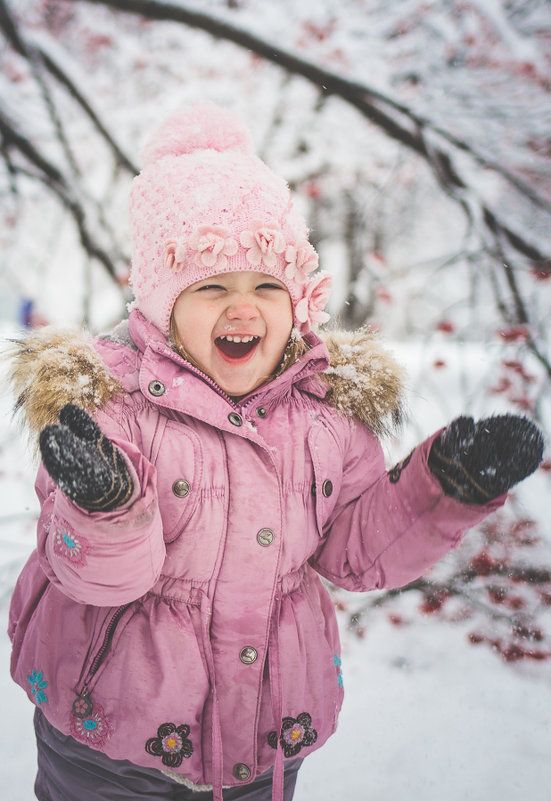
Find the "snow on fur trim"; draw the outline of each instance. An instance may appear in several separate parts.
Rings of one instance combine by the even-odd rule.
[[[78,330],[56,330],[49,327],[34,332],[22,339],[15,341],[6,355],[10,360],[9,380],[16,397],[16,407],[22,414],[26,425],[35,436],[47,425],[57,421],[60,409],[67,403],[73,403],[93,413],[122,391],[121,385],[112,376],[96,350],[91,336]],[[331,362],[330,367],[320,376],[328,387],[326,402],[345,415],[355,417],[372,429],[377,436],[389,433],[401,422],[403,409],[402,389],[403,370],[378,341],[368,328],[357,332],[335,331],[323,332],[322,336],[329,351]],[[115,331],[113,340],[131,348],[133,343],[125,339],[126,326],[123,322]]]
[[[391,433],[402,423],[405,413],[403,391],[405,371],[379,342],[375,333],[367,326],[353,332],[343,331],[319,332],[328,349],[330,357],[330,365],[323,374],[323,379],[330,386],[326,401],[347,416],[355,417],[368,426],[376,435],[381,436]]]
[[[141,155],[143,165],[147,166],[155,163],[166,156],[178,156],[198,150],[234,151],[252,155],[254,151],[253,141],[249,131],[240,117],[227,109],[221,108],[209,103],[199,103],[174,112],[149,139],[144,148]]]
[[[21,339],[11,341],[11,347],[7,348],[3,355],[9,362],[8,380],[16,397],[15,412],[21,411],[31,434],[37,435],[47,425],[57,423],[60,409],[67,403],[73,403],[92,413],[102,407],[115,395],[122,391],[120,384],[110,375],[101,358],[94,348],[90,336],[81,330],[62,330],[46,327],[35,331]]]

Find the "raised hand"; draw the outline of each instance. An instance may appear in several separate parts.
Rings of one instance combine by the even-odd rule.
[[[471,417],[461,416],[454,420],[432,444],[428,461],[431,471],[438,479],[446,494],[466,503],[483,504],[497,497],[537,469],[542,459],[544,443],[542,433],[534,423],[522,416],[507,414],[486,418],[476,422]]]
[[[133,491],[133,483],[121,453],[102,432],[92,418],[82,408],[68,403],[61,410],[59,416],[60,424],[47,426],[40,434],[39,443],[44,466],[53,480],[72,501],[88,511],[111,511],[127,502]]]

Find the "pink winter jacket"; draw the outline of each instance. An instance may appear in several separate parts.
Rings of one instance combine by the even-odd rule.
[[[135,492],[127,507],[107,513],[89,513],[70,503],[41,467],[35,486],[43,508],[38,525],[38,545],[22,572],[12,600],[10,625],[13,676],[55,727],[111,757],[177,773],[194,785],[219,787],[246,783],[283,759],[308,756],[334,733],[343,695],[336,613],[320,576],[350,591],[401,586],[418,577],[460,541],[461,534],[503,503],[503,497],[483,507],[466,506],[445,496],[426,464],[431,439],[416,448],[408,462],[387,473],[380,444],[371,429],[325,400],[329,385],[319,377],[329,366],[327,346],[314,334],[308,336],[309,352],[273,381],[235,405],[212,382],[173,351],[158,331],[135,311],[130,316],[130,338],[99,339],[76,347],[77,373],[81,350],[88,350],[101,386],[111,381],[106,402],[95,398],[97,422],[125,455],[134,477]],[[35,364],[27,381],[59,381],[59,405],[75,398],[55,373],[45,378]],[[59,350],[59,368],[66,371],[67,346],[51,343],[44,348],[50,364]],[[73,380],[85,397],[90,379],[75,374]],[[362,382],[352,379],[350,388],[357,392]]]

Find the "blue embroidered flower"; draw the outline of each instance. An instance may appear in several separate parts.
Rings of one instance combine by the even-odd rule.
[[[54,527],[52,532],[54,552],[59,556],[68,561],[75,567],[81,567],[87,564],[87,555],[91,549],[90,543],[82,536],[77,537],[72,528],[66,521],[60,520]]]
[[[342,665],[342,661],[339,655],[336,652],[333,657],[333,662],[337,673],[338,683],[339,688],[343,688]]]
[[[71,717],[71,733],[73,737],[81,742],[94,748],[101,748],[112,733],[112,728],[106,716],[102,707],[98,704],[93,704],[90,712],[83,717],[79,717],[74,711]]]
[[[39,671],[33,670],[31,674],[27,677],[31,685],[32,692],[35,697],[37,705],[40,706],[48,701],[47,695],[42,691],[48,686],[48,682],[43,679],[43,671]]]

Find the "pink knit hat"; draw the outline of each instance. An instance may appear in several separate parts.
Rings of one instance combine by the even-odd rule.
[[[323,311],[332,281],[327,273],[314,273],[318,265],[317,253],[308,241],[305,221],[293,203],[287,184],[254,155],[251,136],[241,119],[230,111],[206,103],[184,108],[172,115],[146,145],[142,155],[144,168],[132,183],[130,202],[130,221],[133,246],[131,281],[135,296],[134,306],[164,334],[168,335],[171,312],[177,297],[189,285],[219,273],[241,270],[255,270],[271,275],[284,283],[292,299],[296,327],[305,334],[314,322],[324,322],[330,317]]]

